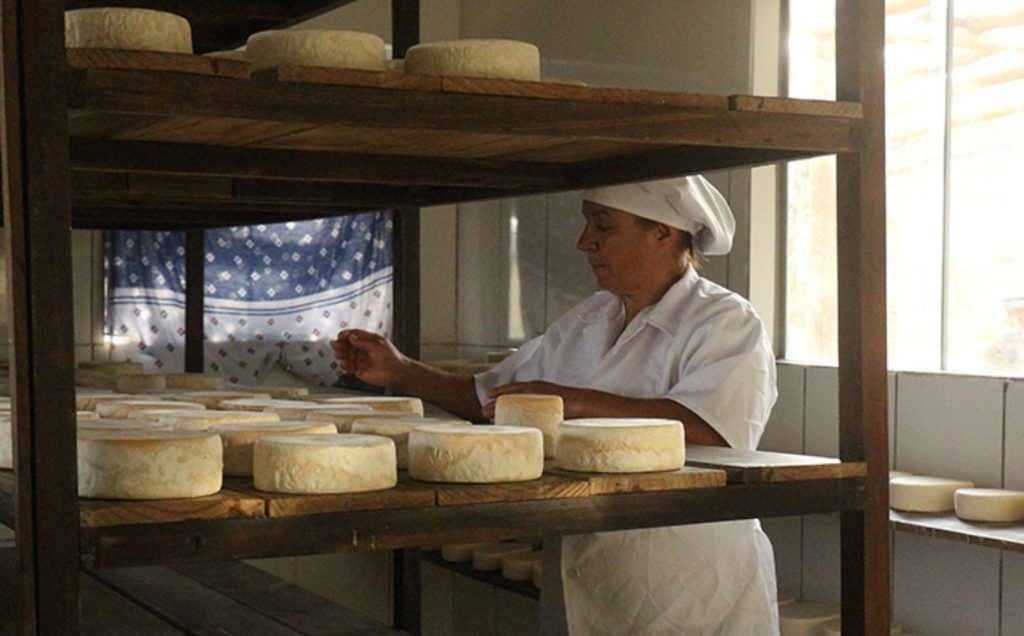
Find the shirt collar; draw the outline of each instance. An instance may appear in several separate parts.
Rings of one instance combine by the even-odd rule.
[[[683,276],[670,287],[658,302],[640,312],[636,319],[653,326],[669,334],[674,333],[678,320],[680,305],[684,303],[699,280],[699,276],[693,266],[688,266]],[[607,291],[598,292],[607,295],[610,302],[601,303],[589,309],[579,316],[584,323],[605,322],[621,317],[624,311],[621,299]]]

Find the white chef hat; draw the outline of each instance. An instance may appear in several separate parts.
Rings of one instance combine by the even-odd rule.
[[[723,255],[730,251],[735,230],[735,219],[726,201],[720,192],[703,177],[699,175],[590,189],[583,192],[583,199],[683,230],[694,236],[694,243],[705,255]]]

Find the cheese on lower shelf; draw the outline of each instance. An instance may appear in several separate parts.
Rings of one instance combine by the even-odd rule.
[[[543,563],[543,556],[541,552],[537,551],[527,551],[510,554],[501,559],[501,571],[503,578],[515,581],[527,581],[531,580],[534,567]]]
[[[957,517],[970,521],[997,523],[1010,523],[1024,520],[1024,492],[998,489],[978,488],[962,488],[957,490],[954,495],[955,512]]]
[[[168,400],[187,401],[201,403],[208,409],[215,409],[219,408],[220,403],[227,400],[249,399],[262,400],[268,400],[272,399],[269,393],[264,393],[237,391],[187,391],[167,397]]]
[[[564,408],[562,398],[556,395],[522,394],[499,395],[495,404],[495,424],[501,426],[523,426],[539,429],[544,436],[545,458],[552,458],[555,454],[555,440],[558,429],[564,418]]]
[[[202,404],[178,401],[158,400],[114,400],[101,402],[96,407],[96,411],[101,417],[126,419],[132,412],[152,409],[204,410],[206,409]]]
[[[198,497],[213,494],[220,490],[222,482],[222,451],[220,438],[215,434],[155,431],[81,431],[77,440],[78,464],[78,492],[81,497],[112,499],[156,499]]]
[[[417,427],[409,433],[409,475],[415,479],[433,482],[464,483],[493,483],[523,481],[539,478],[543,472],[543,437],[540,430],[520,427],[468,426],[442,424]]]
[[[224,383],[224,377],[218,374],[208,373],[171,373],[164,375],[167,388],[175,389],[215,391],[223,389]]]
[[[406,52],[404,68],[406,73],[436,76],[458,76],[526,80],[540,80],[540,53],[536,46],[525,42],[495,39],[466,39],[427,43],[415,45]]]
[[[305,435],[336,434],[336,429],[331,422],[278,422],[273,424],[263,423],[234,423],[217,425],[209,429],[211,433],[216,433],[222,438],[224,457],[224,474],[228,476],[249,477],[253,475],[253,448],[257,439],[273,435]]]
[[[470,426],[470,422],[455,420],[444,420],[433,418],[396,418],[370,419],[356,418],[351,425],[351,433],[383,436],[392,439],[396,445],[397,465],[399,469],[408,469],[408,440],[410,432],[417,427],[436,424],[450,424],[466,426]]]
[[[96,48],[156,51],[191,54],[193,50],[190,24],[185,18],[168,12],[143,9],[123,8],[93,8],[65,11],[65,45],[69,48]]]
[[[346,406],[344,405],[366,406],[376,411],[412,413],[421,417],[425,414],[422,401],[418,398],[401,396],[377,396],[375,397],[342,397],[320,398],[317,401],[323,404]]]
[[[126,374],[117,376],[116,385],[116,390],[123,392],[128,392],[157,389],[163,389],[167,388],[165,376],[161,374]]]
[[[256,33],[249,37],[246,46],[246,56],[256,70],[287,65],[335,67],[362,70],[387,71],[387,58],[384,40],[373,34],[350,31],[310,29],[306,30],[273,30]]]
[[[840,617],[840,611],[838,607],[812,602],[797,601],[779,607],[780,636],[818,636],[822,626],[831,620]]]
[[[267,424],[275,424],[281,421],[279,416],[274,413],[237,411],[195,410],[155,409],[134,412],[133,417],[152,420],[169,426],[175,430],[197,431],[206,430],[214,426],[229,424],[248,424],[252,425]]]
[[[472,551],[472,562],[474,569],[485,571],[493,571],[501,569],[502,559],[510,555],[530,552],[530,546],[521,543],[509,542],[497,542],[495,543],[486,543],[475,547]]]
[[[583,472],[627,473],[677,470],[683,466],[685,458],[684,429],[680,421],[661,419],[618,419],[609,418],[566,420],[558,429],[555,465],[561,469]]]
[[[974,483],[969,481],[923,476],[907,476],[890,479],[890,505],[893,509],[911,512],[928,512],[935,513],[952,511],[955,507],[954,496],[955,491],[962,488],[974,488]]]
[[[323,434],[317,435],[274,436],[260,438],[255,442],[253,472],[254,483],[257,489],[272,492],[315,494],[364,492],[392,488],[397,484],[396,454],[394,444],[390,439],[376,436],[345,434]]]
[[[454,562],[468,562],[472,560],[472,553],[473,549],[484,544],[480,543],[469,543],[465,544],[446,544],[441,547],[442,560]]]

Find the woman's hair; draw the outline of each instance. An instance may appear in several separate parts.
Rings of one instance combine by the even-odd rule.
[[[696,271],[700,271],[704,260],[704,256],[699,247],[694,244],[692,233],[679,229],[680,240],[679,245],[681,257],[684,263],[693,267]],[[635,221],[640,228],[649,229],[653,229],[663,224],[643,217],[635,216]]]

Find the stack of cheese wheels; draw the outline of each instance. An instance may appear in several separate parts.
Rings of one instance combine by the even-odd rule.
[[[175,394],[167,397],[168,400],[198,402],[202,404],[208,409],[218,409],[221,402],[228,400],[246,399],[267,400],[272,399],[270,395],[266,393],[247,392],[237,391],[186,391],[181,393]]]
[[[531,549],[528,545],[516,542],[496,542],[494,543],[486,543],[476,546],[472,551],[472,562],[474,569],[485,571],[495,571],[501,569],[502,559],[514,554],[528,553]]]
[[[376,71],[387,71],[387,55],[384,41],[376,35],[358,32],[334,30],[272,30],[253,34],[248,39],[246,46],[246,56],[255,70],[287,65],[332,67]]]
[[[255,487],[262,491],[305,494],[352,493],[393,488],[397,482],[396,454],[394,444],[390,439],[377,436],[345,434],[264,436],[254,443],[253,476]]]
[[[92,431],[96,430],[103,431],[136,430],[160,430],[169,431],[173,430],[171,425],[161,423],[157,421],[138,419],[112,419],[108,418],[102,419],[98,418],[92,419],[77,420],[77,431]]]
[[[137,399],[137,396],[125,393],[115,393],[112,391],[108,391],[88,389],[76,389],[76,410],[82,410],[95,411],[98,404],[105,401],[120,401],[133,399]]]
[[[129,392],[164,389],[167,388],[165,376],[161,374],[124,374],[118,376],[116,382],[116,390],[124,392]]]
[[[534,480],[543,474],[543,437],[540,430],[520,427],[468,426],[441,424],[416,427],[409,434],[409,474],[415,479],[434,482],[463,483],[495,483]]]
[[[779,607],[780,636],[818,636],[822,626],[831,620],[840,617],[840,609],[833,606],[818,603],[798,601]]]
[[[176,430],[197,431],[206,430],[214,426],[229,424],[275,424],[280,422],[280,417],[273,413],[240,411],[192,410],[155,409],[134,412],[131,416],[140,419],[154,421],[167,425]]]
[[[890,479],[890,505],[893,509],[911,512],[929,512],[933,513],[954,511],[954,494],[956,490],[963,488],[974,488],[974,483],[969,481],[923,476],[907,476]]]
[[[531,580],[533,571],[535,566],[542,564],[543,560],[543,556],[540,551],[532,551],[519,552],[507,555],[501,559],[501,573],[504,578],[515,581],[527,581]]]
[[[218,374],[206,373],[172,373],[164,375],[167,388],[195,391],[203,390],[208,391],[214,391],[223,389],[224,383],[224,377]]]
[[[562,398],[556,395],[522,394],[499,395],[495,403],[495,424],[501,426],[522,426],[536,428],[542,432],[544,438],[545,458],[555,457],[555,446],[556,434],[564,416],[564,410]]]
[[[1024,492],[1018,491],[983,488],[960,488],[954,494],[955,513],[957,517],[970,521],[997,523],[1012,523],[1024,520]]]
[[[96,412],[103,418],[125,419],[136,411],[156,409],[197,410],[206,410],[202,404],[188,402],[174,401],[132,399],[134,400],[112,400],[99,403],[96,408]]]
[[[329,422],[278,422],[276,423],[239,423],[218,425],[211,428],[210,432],[220,435],[223,444],[224,460],[224,474],[230,476],[249,477],[253,475],[253,448],[257,439],[269,436],[337,434],[333,424]]]
[[[412,47],[406,52],[404,68],[406,73],[436,76],[463,76],[537,81],[540,77],[540,53],[536,46],[528,43],[509,40],[467,39],[465,40],[443,41],[420,44]]]
[[[628,473],[679,470],[685,463],[684,429],[680,421],[661,419],[609,419],[566,420],[558,429],[555,464],[560,469],[584,472]]]
[[[323,404],[339,406],[365,406],[377,411],[410,413],[422,417],[424,413],[423,403],[419,398],[400,396],[377,396],[373,397],[341,397],[319,398],[317,401]]]
[[[81,497],[116,499],[154,499],[196,497],[213,494],[220,490],[222,482],[222,450],[220,438],[214,434],[195,432],[151,431],[81,431],[77,441],[78,463],[78,490]]]
[[[448,424],[466,426],[470,426],[470,422],[457,420],[444,420],[432,418],[400,418],[364,419],[360,418],[353,421],[351,428],[351,433],[383,436],[392,439],[396,447],[397,463],[398,469],[408,469],[408,441],[410,432],[417,427],[436,424]]]
[[[166,12],[142,9],[120,8],[95,8],[74,10],[65,12],[65,43],[68,48],[95,48],[141,50],[191,54],[193,50],[190,25],[185,18]]]
[[[372,416],[376,419],[385,419],[389,417],[396,419],[408,418],[411,414],[403,413],[390,413],[380,412],[364,406],[344,406],[330,405],[334,408],[317,411],[311,411],[307,413],[306,420],[312,419],[330,421],[335,424],[339,433],[346,433],[351,432],[351,426],[354,420]]]

